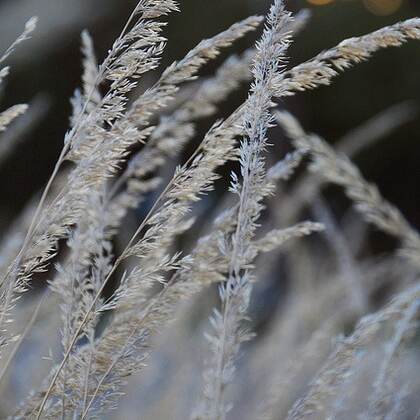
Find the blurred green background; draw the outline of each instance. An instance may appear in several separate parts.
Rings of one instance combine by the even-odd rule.
[[[136,0],[1,0],[0,5],[0,46],[3,51],[20,31],[25,21],[32,15],[39,15],[39,27],[32,40],[24,45],[10,61],[12,72],[1,102],[1,110],[14,103],[30,101],[36,97],[48,103],[48,111],[33,128],[6,163],[0,167],[0,209],[1,227],[5,227],[32,195],[41,188],[46,181],[61,147],[70,112],[69,98],[80,82],[81,66],[79,43],[81,29],[88,28],[94,37],[99,59],[103,57],[122,27]],[[351,129],[387,107],[402,101],[414,100],[420,108],[420,43],[411,42],[400,48],[388,49],[377,54],[368,62],[359,65],[337,78],[332,85],[285,100],[284,105],[291,108],[300,118],[307,129],[320,133],[332,142]],[[306,60],[325,48],[330,47],[347,37],[360,35],[400,20],[420,15],[420,2],[415,0],[297,0],[288,2],[288,7],[295,12],[306,6],[312,10],[313,16],[308,26],[296,39],[290,51],[290,65]],[[398,206],[413,224],[420,226],[419,193],[420,171],[420,117],[357,157],[356,161],[367,178],[375,182],[386,197]],[[222,30],[237,20],[256,13],[265,13],[271,2],[265,0],[180,0],[182,12],[171,16],[166,33],[169,41],[162,65],[167,64],[183,55],[200,40]],[[246,95],[245,88],[221,108],[221,115]],[[239,51],[255,40],[249,37],[232,49]],[[219,61],[204,68],[204,74],[212,72]]]

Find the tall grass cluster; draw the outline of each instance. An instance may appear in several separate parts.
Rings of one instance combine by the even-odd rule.
[[[18,419],[88,419],[92,418],[221,420],[226,419],[413,419],[420,414],[419,344],[420,284],[420,235],[397,208],[383,197],[377,187],[366,180],[350,158],[415,116],[411,104],[396,105],[345,136],[335,147],[316,134],[308,133],[287,109],[287,97],[329,84],[345,70],[371,57],[376,51],[420,39],[420,19],[414,18],[341,43],[294,67],[289,65],[289,47],[311,16],[304,10],[293,17],[281,0],[274,0],[265,17],[252,16],[197,44],[191,51],[162,71],[159,66],[167,42],[163,33],[169,15],[179,11],[175,0],[140,0],[101,63],[96,56],[94,41],[86,30],[81,34],[82,84],[71,99],[73,110],[61,152],[45,188],[33,198],[0,241],[0,417]],[[223,102],[245,84],[250,86],[248,96],[228,117],[213,121],[199,144],[195,144],[198,124],[215,117]],[[366,246],[369,226],[395,238],[396,251],[379,257],[361,252]],[[343,218],[337,218],[323,190],[328,183],[337,185],[353,204]],[[5,84],[9,73],[8,57],[37,31],[35,17],[0,59],[0,84]],[[0,112],[0,132],[12,132],[29,107],[20,103]],[[253,33],[258,41],[240,55],[225,54],[236,41]],[[200,77],[201,68],[222,54],[227,57],[211,76]],[[274,142],[286,143],[291,151],[276,163],[271,152]],[[14,146],[12,140],[0,145],[0,164]],[[157,75],[145,90],[140,83],[150,73]]]

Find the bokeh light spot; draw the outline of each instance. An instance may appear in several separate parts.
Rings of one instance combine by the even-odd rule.
[[[308,3],[319,6],[322,5],[326,5],[331,3],[335,0],[308,0]]]
[[[365,5],[368,10],[377,15],[385,16],[394,13],[399,9],[402,4],[402,0],[364,0]]]

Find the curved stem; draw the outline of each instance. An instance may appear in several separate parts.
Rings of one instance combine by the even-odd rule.
[[[176,281],[179,273],[177,271],[171,278],[167,283],[165,288],[156,296],[155,296],[153,301],[146,307],[144,312],[142,316],[138,321],[126,339],[125,343],[120,351],[101,378],[97,385],[93,394],[86,408],[83,412],[80,420],[84,420],[86,417],[103,383],[114,367],[123,353],[131,339],[136,333],[150,312],[153,307],[165,293],[171,285],[173,285]]]
[[[148,221],[168,191],[174,184],[177,178],[176,174],[161,193],[148,213],[129,241],[125,248],[117,259],[92,301],[72,338],[60,364],[52,378],[48,388],[40,405],[36,419],[39,420],[46,403],[59,376],[64,366],[68,359],[73,348],[76,343],[83,328],[89,320],[91,314],[103,291],[109,280],[116,270],[119,265],[126,256],[128,251],[140,233],[146,225]],[[197,155],[204,145],[201,143],[183,166],[185,167],[189,165]]]
[[[102,78],[108,63],[112,55],[110,53],[105,59],[100,69],[93,85],[86,99],[82,108],[77,116],[76,123],[70,131],[67,141],[60,154],[53,171],[45,187],[26,235],[21,249],[19,252],[13,265],[13,271],[16,275],[19,266],[26,251],[35,229],[35,227],[43,207],[48,194],[61,166],[65,159],[67,153],[70,149],[72,139],[79,133],[83,120],[82,116],[86,113],[87,107],[96,89]],[[116,42],[120,42],[138,11],[138,4],[131,14],[119,36]],[[10,269],[6,272],[5,279],[10,275]]]

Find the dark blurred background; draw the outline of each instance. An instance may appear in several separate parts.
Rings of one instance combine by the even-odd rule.
[[[26,134],[24,140],[0,168],[0,227],[5,228],[33,194],[39,190],[46,181],[61,148],[70,113],[69,98],[80,83],[81,59],[79,44],[81,30],[87,27],[93,36],[99,59],[103,58],[112,41],[118,34],[135,4],[134,0],[0,0],[0,47],[2,52],[22,29],[25,21],[32,15],[40,16],[39,26],[31,41],[24,44],[9,61],[12,71],[1,99],[1,110],[14,103],[35,101],[48,105],[48,110]],[[284,103],[300,117],[305,127],[326,137],[331,142],[385,108],[402,101],[413,100],[420,108],[420,43],[411,42],[400,48],[389,49],[376,54],[370,61],[359,65],[335,79],[333,85],[287,99]],[[293,12],[308,6],[314,14],[308,26],[297,38],[290,51],[292,65],[308,59],[323,49],[332,46],[347,37],[360,35],[400,20],[420,15],[420,2],[416,0],[297,0],[287,2]],[[367,178],[378,185],[384,196],[396,204],[413,224],[420,226],[419,195],[420,167],[420,117],[406,125],[357,157],[356,161]],[[265,13],[271,1],[266,0],[180,0],[182,12],[170,16],[166,34],[170,40],[161,66],[183,55],[200,40],[222,30],[234,22],[251,14]],[[246,95],[245,89],[222,106],[222,113],[230,109]],[[254,39],[250,37],[235,46],[237,52],[247,47]],[[219,61],[204,68],[204,74],[213,72]],[[339,210],[341,198],[333,196],[333,202]]]

